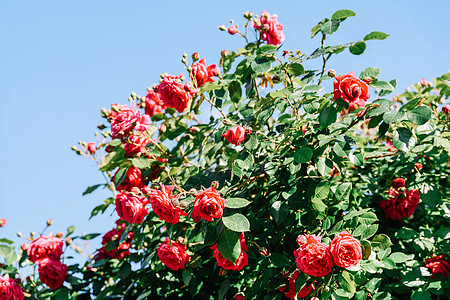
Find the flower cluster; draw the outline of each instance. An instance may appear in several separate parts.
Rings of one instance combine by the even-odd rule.
[[[98,250],[98,254],[95,256],[94,260],[99,260],[107,258],[107,257],[117,259],[122,259],[130,254],[131,243],[133,236],[133,232],[128,232],[125,240],[116,247],[112,249],[108,248],[108,244],[113,241],[120,241],[125,230],[126,225],[123,221],[119,220],[115,222],[117,227],[109,231],[104,235],[102,239],[102,243],[103,247]]]
[[[260,32],[260,38],[268,43],[267,44],[278,46],[285,40],[285,36],[283,31],[284,27],[279,21],[278,23],[277,15],[271,15],[267,12],[264,9],[261,14],[260,18],[255,18],[252,22],[252,26]]]
[[[54,237],[51,233],[48,236],[42,235],[36,239],[28,246],[27,253],[29,260],[37,264],[39,267],[38,271],[40,280],[52,289],[56,290],[62,286],[65,280],[67,272],[67,265],[61,263],[60,258],[63,253],[62,247],[63,247],[63,238]]]
[[[334,265],[344,268],[348,268],[358,264],[362,257],[362,253],[361,244],[350,234],[346,231],[343,231],[332,240],[330,246],[321,242],[321,237],[313,235],[305,235],[297,237],[297,243],[301,246],[294,253],[299,270],[309,275],[316,277],[323,277],[329,274]]]
[[[387,219],[396,220],[400,220],[404,218],[409,218],[413,214],[416,209],[420,199],[419,191],[414,189],[409,191],[405,186],[405,180],[402,178],[398,178],[393,181],[392,186],[387,192],[388,196],[388,199],[382,200],[379,204],[383,211]]]

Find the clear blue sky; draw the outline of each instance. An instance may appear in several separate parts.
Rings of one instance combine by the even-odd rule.
[[[240,24],[244,23],[242,12],[249,10],[259,14],[263,9],[278,15],[285,28],[286,40],[282,49],[311,53],[319,44],[318,37],[310,40],[310,28],[339,9],[352,9],[358,14],[344,22],[339,31],[331,37],[330,43],[337,44],[359,39],[375,29],[392,35],[386,40],[369,42],[365,55],[354,56],[346,52],[337,56],[328,66],[341,74],[355,70],[357,74],[368,66],[381,68],[381,78],[387,81],[397,77],[400,91],[424,77],[431,79],[450,70],[450,26],[448,21],[449,1],[289,1],[50,1],[1,1],[0,6],[0,61],[0,130],[2,140],[0,150],[0,218],[6,218],[8,223],[0,232],[0,237],[14,238],[17,231],[27,233],[41,230],[47,218],[53,218],[52,232],[65,231],[68,226],[76,224],[78,233],[108,231],[117,217],[108,214],[88,221],[91,209],[102,202],[110,194],[97,192],[85,197],[80,196],[87,186],[102,182],[102,177],[92,162],[73,153],[69,148],[80,139],[87,141],[93,140],[97,124],[101,122],[100,109],[114,103],[125,103],[132,90],[144,94],[146,87],[158,82],[159,74],[165,72],[177,74],[183,71],[180,61],[183,52],[190,53],[197,51],[210,63],[217,63],[221,49],[233,50],[244,44],[239,37],[218,31],[217,27],[232,18]]]

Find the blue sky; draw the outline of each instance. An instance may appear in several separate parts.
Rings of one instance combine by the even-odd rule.
[[[101,191],[82,198],[82,193],[87,186],[102,182],[102,177],[92,162],[74,154],[69,148],[79,140],[93,141],[96,127],[101,121],[100,109],[114,103],[125,103],[132,90],[143,95],[147,86],[158,82],[159,74],[165,72],[177,74],[184,70],[180,62],[183,52],[190,54],[196,50],[209,63],[217,63],[221,49],[233,50],[243,45],[243,39],[219,31],[217,27],[232,18],[239,24],[245,23],[241,13],[249,10],[259,14],[264,9],[278,17],[285,27],[286,40],[282,49],[311,53],[319,44],[319,38],[310,39],[310,29],[319,21],[340,9],[352,9],[358,16],[346,20],[339,31],[330,37],[329,44],[339,44],[359,39],[371,31],[382,31],[392,35],[384,41],[370,41],[364,55],[354,56],[347,51],[331,60],[329,66],[341,74],[355,70],[357,74],[368,66],[381,68],[381,80],[398,79],[398,92],[424,77],[430,79],[448,72],[450,68],[450,48],[448,14],[450,1],[329,1],[316,1],[160,1],[156,3],[148,1],[1,1],[0,6],[0,61],[0,129],[2,140],[0,150],[0,218],[6,218],[8,223],[0,232],[0,237],[15,238],[15,232],[40,231],[48,218],[54,219],[53,232],[64,231],[71,225],[77,225],[77,232],[104,232],[112,228],[116,215],[107,214],[88,221],[91,209],[100,204],[109,194]],[[95,241],[89,249],[94,250],[97,245]]]

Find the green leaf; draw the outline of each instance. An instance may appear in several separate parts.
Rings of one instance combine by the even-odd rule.
[[[90,233],[92,234],[87,234],[80,237],[81,239],[86,240],[90,240],[96,238],[96,237],[101,235],[101,233]]]
[[[325,210],[327,207],[323,202],[321,199],[317,198],[313,198],[312,201],[312,207],[316,210],[320,212]]]
[[[388,257],[390,258],[396,263],[402,263],[413,258],[414,257],[413,253],[412,255],[407,255],[401,252],[394,252]]]
[[[429,120],[431,119],[432,115],[432,110],[430,107],[426,106],[419,106],[412,110],[413,111],[408,112],[408,119],[415,124],[419,125],[423,125],[424,124]]]
[[[356,291],[356,284],[354,278],[354,277],[352,274],[345,270],[343,270],[338,279],[341,286],[344,290],[350,293],[355,293]]]
[[[113,152],[108,153],[108,155],[102,159],[100,166],[100,171],[110,171],[116,168],[121,160],[123,160],[125,152],[123,147],[118,147],[120,148],[116,148]]]
[[[308,147],[302,147],[294,152],[294,158],[295,162],[300,163],[305,163],[310,162],[313,155],[313,151]]]
[[[241,100],[242,96],[242,92],[241,85],[238,81],[235,80],[229,83],[228,89],[230,97],[230,98],[233,102],[237,102]]]
[[[0,238],[0,243],[13,244],[14,242],[8,239],[4,238]]]
[[[274,266],[278,268],[287,267],[291,265],[291,260],[287,257],[284,255],[280,253],[272,253],[269,258],[271,262]]]
[[[67,232],[65,237],[66,237],[70,236],[76,229],[76,226],[71,226],[67,228]]]
[[[115,187],[119,187],[122,182],[124,181],[127,176],[127,169],[125,168],[120,168],[115,175],[114,182]]]
[[[428,291],[421,289],[416,289],[418,290],[414,290],[411,296],[411,300],[432,300],[431,295]]]
[[[226,259],[231,261],[231,262],[235,263],[241,253],[241,248],[239,238],[237,234],[235,232],[228,230],[224,229],[226,230],[223,230],[219,237],[217,248],[222,256]]]
[[[347,201],[349,200],[350,192],[352,188],[352,183],[350,182],[345,182],[347,183],[343,183],[336,189],[335,194],[336,200],[341,201]]]
[[[13,252],[14,252],[14,248],[10,246],[6,245],[0,245],[0,255],[6,258],[7,257]]]
[[[367,77],[371,77],[369,78],[375,79],[379,76],[380,72],[380,69],[378,68],[369,67],[360,73],[360,79],[366,78]]]
[[[243,215],[239,213],[238,213],[228,216],[223,216],[222,219],[223,223],[227,228],[236,232],[239,232],[250,231],[250,224],[247,218]]]
[[[351,152],[348,157],[349,157],[349,160],[356,166],[360,166],[364,163],[364,159],[361,153],[353,153]]]
[[[301,64],[297,63],[292,63],[289,67],[287,71],[290,74],[294,76],[298,76],[304,74],[305,72],[304,68]]]
[[[326,18],[324,19],[314,26],[311,30],[311,38],[313,38],[319,31],[320,33],[321,28],[324,23],[328,21],[328,19]]]
[[[370,257],[371,253],[371,245],[370,243],[366,241],[362,241],[361,243],[362,251],[362,258],[364,259],[368,259]]]
[[[406,114],[403,110],[396,111],[390,110],[389,110],[385,112],[383,116],[383,121],[388,124],[392,123],[393,122],[398,122],[402,120]]]
[[[285,203],[280,201],[275,201],[272,205],[270,209],[270,214],[273,218],[274,220],[277,224],[278,225],[286,218],[289,213],[289,209]]]
[[[366,44],[363,42],[357,42],[349,47],[349,51],[353,54],[355,55],[359,55],[363,53],[364,52],[366,48]]]
[[[55,300],[66,300],[70,298],[70,294],[68,289],[64,287],[58,289],[54,292],[53,296]]]
[[[327,21],[322,25],[320,30],[323,34],[327,34],[330,35],[337,31],[339,27],[340,23],[340,20],[330,20],[332,21]]]
[[[392,245],[393,245],[390,239],[387,235],[383,234],[378,234],[380,235],[375,236],[371,242],[372,248],[377,251],[381,251],[385,250],[391,246]]]
[[[332,171],[333,167],[333,163],[330,159],[326,158],[321,158],[317,163],[317,168],[319,172],[322,176],[327,176]]]
[[[99,187],[103,185],[104,184],[95,184],[97,185],[90,186],[84,191],[82,195],[83,195],[83,196],[91,193],[97,189]]]
[[[150,167],[151,163],[153,160],[143,157],[138,157],[140,158],[134,158],[131,160],[134,167],[141,169],[151,168]]]
[[[406,152],[408,152],[415,146],[416,142],[416,138],[413,136],[411,131],[407,128],[398,128],[393,134],[393,146],[399,150]]]
[[[375,88],[379,88],[384,90],[395,91],[395,89],[389,82],[383,81],[374,81],[369,85]]]
[[[330,184],[329,182],[324,180],[325,181],[322,181],[317,185],[315,189],[315,193],[314,197],[320,199],[324,199],[328,197],[330,190]]]
[[[348,17],[351,17],[356,15],[356,13],[350,10],[337,10],[332,16],[332,20],[337,20],[344,19]]]
[[[322,110],[319,116],[319,121],[320,125],[325,126],[323,127],[328,126],[336,122],[337,116],[337,111],[333,106],[331,107],[327,107]]]
[[[271,61],[264,57],[262,57],[251,62],[251,67],[254,72],[259,73],[265,73],[269,71],[271,67]]]
[[[389,36],[391,36],[382,32],[376,31],[374,31],[368,34],[364,37],[364,41],[372,40],[374,39],[383,40]]]
[[[362,224],[369,225],[377,221],[378,221],[377,215],[375,213],[371,212],[365,212],[358,217],[358,221]]]
[[[249,141],[245,142],[244,147],[249,150],[253,150],[257,148],[258,146],[258,139],[256,134],[252,134],[248,140]]]
[[[234,208],[241,208],[249,205],[251,202],[243,198],[227,198],[226,200],[225,207],[236,209]]]

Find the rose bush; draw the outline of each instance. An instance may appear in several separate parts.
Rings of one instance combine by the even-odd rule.
[[[357,41],[328,46],[328,37],[338,30],[342,23],[356,14],[349,10],[339,10],[310,29],[312,37],[321,36],[319,47],[309,55],[299,51],[283,50],[284,28],[277,16],[264,11],[260,15],[244,12],[245,24],[218,27],[236,37],[243,37],[247,44],[235,51],[223,49],[219,63],[208,66],[198,52],[181,58],[187,72],[176,76],[166,73],[142,96],[132,92],[128,104],[113,104],[110,109],[102,109],[104,124],[98,125],[104,139],[94,144],[83,142],[71,148],[78,154],[94,160],[107,181],[87,188],[85,195],[102,186],[113,194],[94,208],[90,217],[106,212],[120,218],[115,227],[104,235],[97,233],[76,236],[71,226],[66,234],[31,236],[18,252],[8,239],[0,239],[0,253],[5,263],[1,265],[2,292],[16,295],[21,287],[27,299],[273,299],[308,297],[314,299],[439,299],[450,293],[448,285],[449,219],[450,118],[446,104],[450,95],[449,72],[431,81],[423,80],[399,94],[396,80],[382,80],[379,68],[366,66],[358,76],[350,70],[357,68],[349,61],[348,70],[329,70],[331,58],[347,49],[354,55],[362,54],[370,42],[387,38],[387,34],[375,30]],[[102,235],[101,245],[83,265],[71,263],[66,250],[83,251],[78,244]],[[21,270],[33,266],[30,276],[24,277]]]

